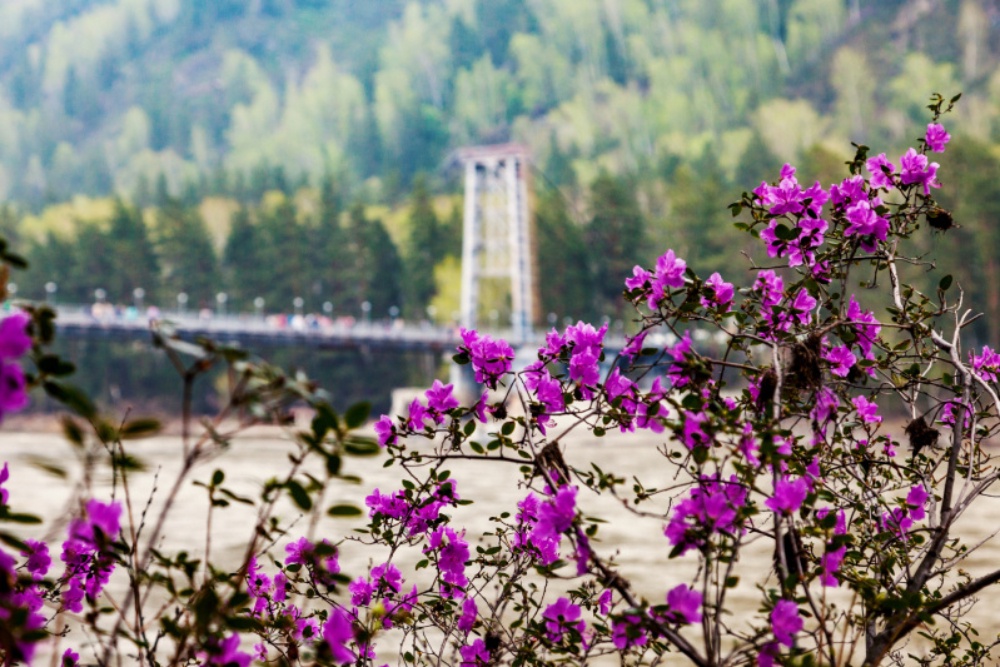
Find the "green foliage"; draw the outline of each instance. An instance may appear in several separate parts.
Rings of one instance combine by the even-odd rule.
[[[409,235],[405,255],[405,268],[406,302],[409,318],[422,319],[425,315],[425,310],[436,291],[434,279],[434,265],[445,255],[444,246],[443,231],[434,211],[425,179],[421,174],[414,181],[409,218]]]
[[[613,314],[620,319],[623,314],[621,276],[630,275],[633,267],[644,259],[647,252],[644,222],[632,190],[625,181],[603,172],[593,183],[590,189],[591,217],[585,232],[586,241],[591,253],[592,298],[594,310],[599,313]]]

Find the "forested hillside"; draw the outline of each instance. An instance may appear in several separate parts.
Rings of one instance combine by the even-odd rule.
[[[439,298],[439,315],[450,310],[443,291],[456,272],[454,207],[458,184],[446,168],[449,151],[465,144],[517,140],[531,147],[536,168],[538,232],[543,261],[561,269],[542,289],[545,310],[572,316],[614,314],[614,290],[601,281],[669,243],[702,272],[731,266],[734,254],[725,205],[763,178],[774,179],[782,161],[795,161],[804,179],[829,180],[856,141],[900,152],[922,131],[929,94],[964,92],[957,114],[947,120],[955,140],[941,171],[974,257],[939,254],[978,303],[1000,316],[1000,276],[997,262],[1000,153],[1000,3],[996,0],[423,0],[216,0],[16,0],[0,4],[0,197],[9,201],[2,225],[32,245],[34,253],[59,252],[67,275],[47,277],[84,299],[97,285],[124,301],[137,281],[164,300],[182,289],[207,299],[222,285],[245,304],[254,294],[284,305],[295,295],[355,312],[361,300],[377,299],[419,314]],[[126,218],[149,258],[143,277],[118,274],[106,259],[121,251]],[[390,282],[365,280],[359,257],[385,260]],[[257,287],[242,275],[247,261],[281,276]],[[266,255],[276,248],[298,248],[297,263]],[[926,240],[932,255],[956,239]],[[613,247],[616,251],[592,257],[592,247]],[[366,294],[369,283],[388,294]]]

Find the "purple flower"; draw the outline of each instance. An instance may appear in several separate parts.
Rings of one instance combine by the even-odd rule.
[[[800,508],[810,490],[810,482],[806,477],[800,477],[793,480],[783,477],[776,482],[773,496],[765,501],[765,505],[772,510],[787,515],[792,514]]]
[[[470,596],[463,601],[462,613],[457,622],[457,628],[467,636],[473,628],[477,618],[478,611],[477,606],[473,598]]]
[[[938,163],[928,163],[928,158],[911,147],[901,158],[901,182],[906,185],[919,183],[923,185],[924,195],[929,195],[931,187],[941,187],[936,180],[936,174],[939,167]]]
[[[21,357],[31,349],[32,340],[27,330],[31,320],[28,314],[21,311],[16,311],[0,321],[0,358],[11,360]]]
[[[971,354],[971,362],[974,370],[987,380],[996,382],[1000,371],[1000,355],[995,352],[988,346],[984,346],[980,355]]]
[[[794,642],[794,635],[800,631],[804,624],[796,604],[788,600],[779,600],[775,606],[771,614],[772,631],[777,641],[787,647],[791,647]]]
[[[824,386],[816,393],[813,408],[810,414],[811,419],[824,426],[827,422],[835,417],[840,404],[839,399],[835,392]]]
[[[689,358],[693,358],[692,349],[692,341],[690,335],[690,331],[685,331],[683,337],[673,346],[665,349],[665,354],[672,359],[671,365],[667,368],[666,373],[671,381],[671,385],[676,388],[681,388],[687,385],[690,381],[687,375],[687,366]]]
[[[906,503],[910,508],[910,515],[916,522],[924,519],[926,515],[926,506],[930,496],[923,485],[914,485],[908,494],[906,499]]]
[[[538,518],[533,535],[556,539],[570,528],[576,516],[576,498],[578,490],[576,486],[562,486],[550,500],[540,504],[538,512]]]
[[[434,414],[435,421],[440,424],[444,421],[440,413],[445,413],[455,408],[459,407],[460,403],[453,395],[453,384],[444,385],[439,380],[435,380],[431,388],[426,391],[425,395],[427,399],[429,408]]]
[[[598,355],[587,349],[580,353],[574,353],[570,360],[569,369],[571,379],[584,387],[595,385],[599,380],[600,376],[599,371],[599,360]]]
[[[559,357],[567,344],[567,338],[564,334],[560,334],[554,327],[546,335],[546,344],[544,348],[539,348],[538,353],[539,359],[550,360]]]
[[[24,372],[18,363],[0,359],[0,420],[5,413],[20,411],[29,403]]]
[[[423,430],[425,419],[430,416],[430,413],[424,405],[420,402],[419,398],[415,397],[411,402],[408,409],[408,423],[410,428],[414,430]]]
[[[491,656],[490,652],[486,648],[484,640],[478,637],[471,645],[459,647],[462,660],[459,667],[483,667],[489,664]]]
[[[773,667],[775,660],[780,656],[780,648],[778,642],[768,642],[761,646],[757,659],[757,667]]]
[[[855,408],[862,423],[881,423],[882,417],[877,414],[878,409],[878,405],[863,396],[857,396],[851,401]]]
[[[501,339],[494,340],[491,336],[462,328],[460,332],[464,344],[457,349],[468,353],[475,373],[476,382],[483,383],[495,390],[500,377],[510,371],[514,357],[514,351],[508,343]]]
[[[625,284],[627,289],[630,290],[641,289],[646,290],[650,288],[652,278],[652,274],[641,266],[637,265],[633,267],[633,276],[626,279]]]
[[[846,554],[846,546],[842,546],[836,549],[831,549],[828,547],[821,560],[821,571],[820,580],[823,586],[830,587],[836,587],[840,585],[840,582],[836,575],[840,568]]]
[[[620,354],[624,359],[631,360],[640,354],[643,348],[643,344],[648,333],[649,332],[644,330],[635,335],[634,337],[626,336],[627,345],[622,350]]]
[[[684,411],[684,419],[681,437],[682,441],[689,450],[693,450],[697,447],[706,447],[710,444],[711,440],[709,436],[704,429],[704,425],[708,418],[704,412],[698,412]]]
[[[855,175],[846,179],[839,184],[836,184],[831,187],[831,197],[835,207],[844,208],[858,201],[867,200],[868,196],[865,190],[865,181],[862,175]]]
[[[727,483],[716,476],[702,476],[698,486],[692,489],[688,497],[676,504],[669,523],[664,530],[664,534],[675,547],[679,547],[681,555],[692,548],[699,548],[706,544],[709,537],[716,533],[734,533],[737,529],[738,509],[746,505],[747,491],[733,474]]]
[[[612,627],[612,639],[614,646],[621,651],[634,646],[642,646],[646,644],[648,640],[645,629],[641,623],[641,617],[629,614],[622,619],[614,621]]]
[[[849,224],[844,231],[844,237],[855,235],[861,236],[861,247],[870,253],[876,249],[875,241],[885,241],[890,225],[887,219],[877,214],[875,210],[882,202],[876,198],[870,202],[866,200],[859,201],[846,209],[845,216]]]
[[[565,402],[561,385],[558,380],[553,379],[547,371],[543,371],[538,378],[534,391],[538,400],[545,408],[547,414],[557,413],[565,409]]]
[[[470,554],[468,543],[451,528],[443,526],[436,529],[429,537],[428,546],[424,548],[424,553],[430,553],[436,551],[438,556],[438,569],[440,573],[442,582],[442,594],[462,597],[462,591],[468,582],[465,573],[465,564],[469,559]]]
[[[202,656],[205,665],[219,665],[227,667],[248,667],[253,658],[250,654],[239,652],[240,639],[238,634],[234,633],[225,639],[212,639],[207,642]]]
[[[584,351],[588,351],[596,356],[599,356],[603,347],[603,340],[608,328],[607,322],[599,329],[595,329],[591,324],[578,321],[576,325],[571,326],[566,329],[566,339],[567,343],[572,343],[574,347],[574,354],[578,354]]]
[[[846,377],[857,361],[857,359],[847,346],[838,346],[823,352],[823,358],[831,363],[831,374],[841,377]]]
[[[572,603],[568,598],[560,597],[543,611],[543,616],[546,620],[546,629],[549,640],[553,642],[560,642],[566,631],[575,630],[582,635],[586,623],[580,620],[581,612],[580,607]]]
[[[0,471],[0,507],[8,505],[9,495],[8,490],[2,488],[4,483],[9,479],[9,471],[7,462],[5,462],[3,467]]]
[[[681,584],[670,590],[667,595],[667,603],[678,622],[688,624],[701,623],[702,617],[700,610],[703,600],[702,594],[685,584]]]
[[[383,414],[380,418],[374,425],[374,429],[377,435],[379,445],[383,447],[396,444],[397,441],[396,430],[392,420],[388,415]]]
[[[686,262],[676,256],[672,249],[657,259],[655,273],[651,283],[651,288],[647,303],[650,309],[655,310],[668,293],[669,288],[679,288],[684,286],[684,274],[686,270]]]
[[[612,605],[612,590],[609,588],[603,591],[598,600],[598,607],[599,613],[606,616],[610,612]]]
[[[724,282],[720,274],[716,271],[705,281],[704,285],[708,290],[711,296],[705,296],[701,297],[701,303],[704,308],[721,308],[725,311],[730,310],[732,301],[734,296],[734,288],[732,283]]]
[[[929,149],[935,152],[942,153],[950,139],[950,135],[941,124],[932,123],[927,126],[925,138],[926,143]]]
[[[342,610],[338,608],[333,608],[323,628],[323,637],[329,647],[334,661],[341,664],[355,663],[356,655],[347,647],[354,639],[354,632],[350,617]]]
[[[760,293],[762,306],[767,307],[773,306],[779,304],[783,297],[783,279],[773,271],[768,269],[759,272],[758,277],[753,286],[753,290]]]
[[[799,291],[791,305],[791,309],[795,312],[800,324],[804,326],[809,324],[811,318],[810,313],[816,306],[818,301],[809,294],[807,290],[803,288]]]
[[[51,564],[48,546],[44,542],[28,539],[24,541],[26,549],[21,551],[21,555],[27,558],[26,567],[30,573],[39,576],[44,576],[47,572]]]
[[[882,326],[872,311],[863,311],[853,294],[849,302],[846,314],[847,319],[854,325],[857,336],[857,344],[866,359],[875,359],[872,350]]]
[[[67,648],[63,654],[60,663],[60,667],[77,667],[79,664],[79,654],[71,649]]]
[[[387,563],[373,567],[371,571],[373,582],[382,595],[394,595],[398,593],[401,587],[402,581],[402,577],[401,573],[396,566],[391,563]]]
[[[895,171],[896,167],[887,157],[884,152],[872,158],[869,158],[866,162],[866,168],[871,173],[870,184],[872,188],[879,188],[890,189],[894,186],[892,175]]]

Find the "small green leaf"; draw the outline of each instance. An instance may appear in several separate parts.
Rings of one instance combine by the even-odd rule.
[[[953,282],[953,277],[950,273],[941,278],[938,286],[941,291],[945,291],[949,289]]]
[[[382,451],[377,442],[370,438],[359,436],[355,436],[344,442],[344,450],[347,454],[355,456],[364,457],[376,456]]]
[[[312,507],[312,501],[305,489],[296,480],[289,480],[285,485],[294,503],[303,511],[309,511]]]
[[[224,481],[225,475],[224,471],[221,469],[216,469],[213,474],[212,479],[212,486],[218,486]]]
[[[43,384],[44,390],[50,397],[66,406],[81,416],[87,419],[93,419],[96,415],[96,409],[90,398],[80,389],[72,385],[48,381]]]
[[[351,504],[339,504],[330,507],[327,511],[328,516],[341,518],[362,516],[363,514],[362,510],[356,506]]]
[[[161,429],[161,424],[159,420],[152,418],[143,418],[127,422],[124,424],[119,433],[119,437],[124,440],[145,438],[157,434]]]
[[[359,402],[350,407],[345,414],[345,421],[348,429],[354,429],[363,425],[369,417],[371,410],[371,405],[367,402]]]

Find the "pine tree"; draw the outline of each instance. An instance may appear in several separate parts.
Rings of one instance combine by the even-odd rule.
[[[645,247],[645,222],[635,199],[626,183],[606,173],[601,173],[591,186],[590,193],[592,216],[586,231],[586,236],[591,258],[594,304],[599,315],[622,317],[624,300],[620,299],[624,277],[631,274],[633,266],[645,259],[643,251]]]
[[[216,294],[222,289],[217,260],[209,233],[201,216],[196,209],[183,207],[177,199],[167,196],[157,211],[157,246],[163,266],[163,283],[166,300],[172,299],[182,292],[187,293],[191,307],[214,308]]]
[[[120,198],[114,201],[114,210],[110,223],[107,262],[114,268],[107,276],[105,288],[110,299],[122,302],[131,302],[135,289],[140,288],[144,290],[150,303],[155,301],[160,282],[159,262],[149,232],[139,209],[125,204]]]
[[[444,256],[441,227],[433,208],[425,176],[420,173],[414,181],[409,218],[409,236],[405,254],[406,284],[406,308],[408,317],[420,319],[435,293],[434,267]]]

